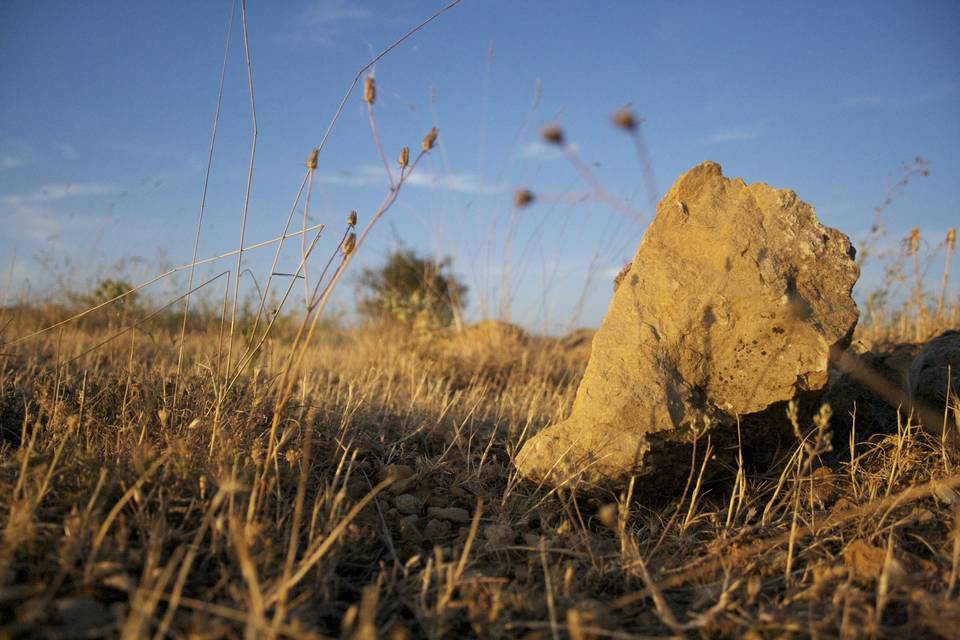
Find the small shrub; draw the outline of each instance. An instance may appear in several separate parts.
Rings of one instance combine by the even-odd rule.
[[[460,318],[468,288],[451,273],[451,258],[434,259],[419,255],[414,250],[397,250],[388,255],[386,263],[377,268],[365,268],[358,279],[361,292],[359,311],[364,317],[378,322],[389,321],[398,322],[409,326],[436,325],[445,326]]]

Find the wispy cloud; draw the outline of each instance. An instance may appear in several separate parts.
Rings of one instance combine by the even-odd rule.
[[[952,97],[960,90],[960,83],[954,82],[949,82],[931,86],[921,91],[907,91],[900,94],[874,93],[847,95],[840,98],[840,105],[847,108],[897,110],[917,107]]]
[[[29,193],[0,196],[0,205],[15,206],[46,203],[70,197],[93,196],[109,194],[118,191],[115,185],[96,183],[57,183],[42,186]]]
[[[490,195],[503,192],[506,186],[482,184],[477,174],[471,172],[442,174],[436,174],[428,171],[418,172],[409,175],[408,182],[413,187],[437,189],[458,193],[476,195]]]
[[[705,136],[701,141],[708,144],[718,144],[749,141],[757,139],[761,137],[765,134],[773,120],[771,117],[765,117],[749,122],[718,129]]]
[[[294,27],[289,35],[289,39],[295,43],[306,45],[332,45],[336,37],[346,26],[360,24],[374,17],[372,10],[354,3],[343,0],[318,0],[310,4],[302,13],[298,23]]]
[[[21,153],[0,153],[0,170],[12,169],[26,165],[29,161],[29,155]]]
[[[411,188],[443,190],[455,193],[474,195],[489,195],[503,192],[507,188],[502,185],[491,185],[482,183],[477,173],[469,172],[455,172],[447,174],[440,174],[425,170],[418,169],[407,178],[405,184]],[[377,165],[362,165],[354,169],[316,175],[314,180],[324,184],[361,187],[379,186],[388,187],[388,181],[383,168]]]
[[[741,128],[730,128],[716,131],[705,138],[708,143],[718,143],[742,141],[753,140],[757,138],[759,134],[756,130]]]
[[[564,159],[564,152],[555,145],[549,145],[539,140],[534,140],[521,147],[518,153],[519,157],[526,159],[532,159],[542,161],[547,161]],[[575,143],[570,143],[570,147],[575,153],[579,151],[579,146]]]
[[[61,143],[57,145],[57,149],[63,158],[69,160],[76,159],[78,156],[78,152],[76,148],[72,145],[67,143]]]
[[[32,147],[20,141],[14,140],[4,140],[0,145],[0,170],[7,170],[22,167],[30,164],[33,160],[33,152]]]
[[[117,189],[114,185],[98,183],[56,183],[42,186],[30,192],[19,194],[9,194],[0,196],[0,225],[17,229],[19,233],[35,239],[51,242],[57,241],[61,232],[67,229],[94,226],[104,222],[104,216],[81,216],[50,208],[50,204],[76,197],[92,197],[116,193]]]
[[[320,0],[307,7],[303,15],[303,21],[308,26],[328,26],[345,21],[356,21],[368,19],[372,14],[370,10],[342,0]]]
[[[878,95],[865,95],[854,95],[841,97],[840,102],[842,106],[853,108],[861,107],[870,108],[885,106],[890,100],[886,97]]]

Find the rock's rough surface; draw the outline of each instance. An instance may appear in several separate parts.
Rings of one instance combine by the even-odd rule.
[[[631,475],[651,475],[689,469],[689,446],[696,431],[709,425],[715,432],[732,433],[736,444],[736,418],[775,410],[782,423],[783,402],[803,392],[820,390],[826,384],[829,347],[849,339],[859,314],[850,292],[859,274],[850,240],[841,232],[820,225],[812,208],[790,191],[723,178],[720,165],[706,161],[681,176],[659,204],[656,216],[641,242],[628,273],[621,279],[602,325],[593,340],[591,357],[577,394],[571,417],[540,432],[525,444],[516,462],[525,477],[550,484],[620,484]],[[764,420],[754,420],[755,428],[763,428]]]
[[[934,409],[943,411],[949,387],[951,395],[960,395],[960,331],[950,330],[927,342],[922,348],[912,362],[907,373],[905,385],[907,392],[912,400],[919,400],[927,403]]]
[[[394,500],[395,506],[401,514],[408,515],[415,515],[419,514],[423,511],[424,505],[423,501],[415,495],[409,494],[400,494]]]

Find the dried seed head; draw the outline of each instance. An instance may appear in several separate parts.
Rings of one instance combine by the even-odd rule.
[[[638,121],[633,111],[626,107],[622,107],[612,114],[612,122],[617,127],[628,131],[632,131],[636,129]]]
[[[348,226],[352,228],[356,226],[357,222],[357,212],[352,209],[348,216],[347,221]]]
[[[531,205],[534,200],[534,195],[529,189],[518,189],[514,192],[513,203],[516,208],[522,208]]]
[[[947,246],[951,251],[954,249],[956,241],[956,234],[957,236],[956,228],[952,228],[947,231],[946,240]]]
[[[342,252],[344,256],[347,256],[354,252],[356,245],[356,233],[350,233],[346,239],[342,248]]]
[[[364,93],[363,98],[364,102],[372,105],[375,101],[376,97],[376,90],[375,81],[373,75],[368,75],[365,80],[364,85]]]
[[[912,228],[910,235],[910,246],[911,252],[915,253],[919,250],[920,230],[917,228]]]
[[[422,149],[425,151],[430,151],[433,147],[437,138],[438,134],[438,130],[435,126],[425,136],[422,141]]]
[[[398,159],[398,163],[401,168],[406,167],[409,163],[409,157],[410,153],[409,148],[410,147],[404,146],[401,151]]]
[[[541,131],[541,135],[544,140],[552,144],[563,145],[565,141],[563,130],[558,125],[549,125]]]
[[[306,167],[311,170],[315,170],[318,165],[318,159],[319,149],[314,148],[306,163]]]

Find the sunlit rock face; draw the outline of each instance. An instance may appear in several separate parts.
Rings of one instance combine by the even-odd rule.
[[[784,403],[795,396],[808,401],[826,385],[829,347],[848,340],[859,314],[851,292],[859,273],[848,236],[820,224],[811,206],[800,200],[794,192],[723,177],[719,164],[707,161],[682,174],[662,200],[628,270],[617,287],[601,327],[593,339],[591,356],[569,419],[542,430],[527,442],[517,457],[518,470],[527,478],[553,486],[621,485],[632,475],[651,482],[687,474],[694,435],[709,433],[716,444],[760,443],[785,422]]]

